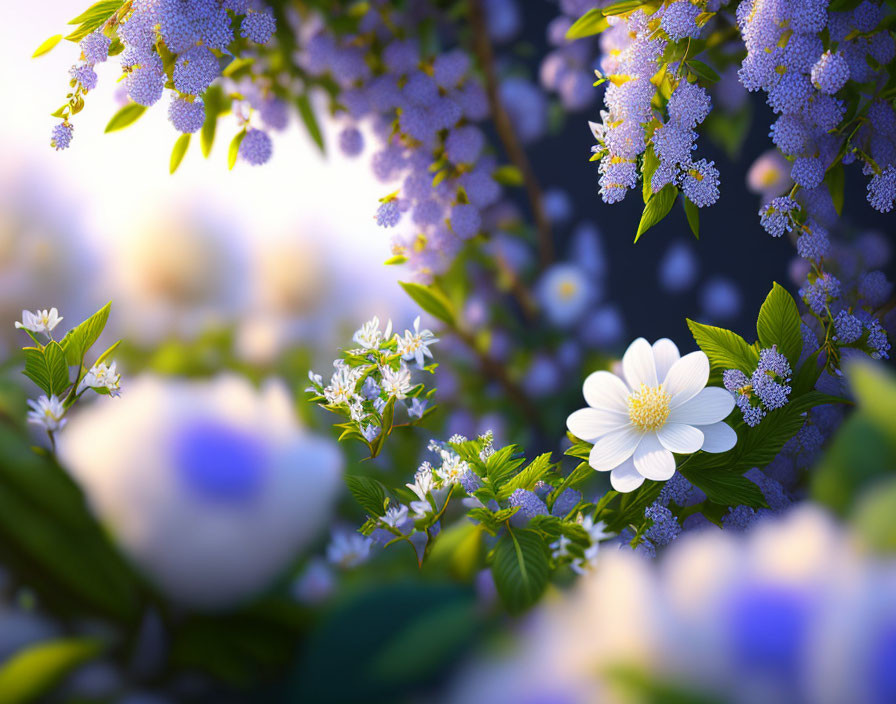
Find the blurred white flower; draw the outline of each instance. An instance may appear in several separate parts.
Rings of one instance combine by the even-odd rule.
[[[28,400],[28,406],[32,409],[27,414],[27,418],[28,422],[39,426],[48,432],[55,432],[64,427],[68,419],[64,418],[66,410],[61,402],[55,394],[49,397],[43,396],[36,400]]]
[[[771,149],[760,155],[753,163],[747,173],[746,182],[749,190],[762,196],[762,202],[765,203],[787,191],[793,183],[790,174],[792,164],[776,149]]]
[[[379,520],[386,525],[395,528],[397,528],[408,520],[408,506],[402,504],[395,506],[391,506]]]
[[[90,369],[78,385],[77,391],[78,395],[88,388],[93,388],[99,390],[105,389],[111,396],[116,397],[121,395],[120,384],[121,376],[116,370],[116,363],[114,360],[109,366],[104,363],[96,364]]]
[[[429,346],[439,341],[430,330],[426,329],[422,330],[419,329],[420,321],[420,316],[417,316],[414,321],[414,331],[406,330],[403,337],[396,335],[397,351],[405,361],[415,360],[418,366],[422,369],[424,365],[424,357],[432,358],[432,353]]]
[[[283,384],[270,382],[259,392],[244,378],[228,375],[204,382],[142,376],[134,380],[120,403],[89,406],[74,416],[60,442],[59,457],[83,488],[93,508],[137,565],[174,600],[201,608],[225,607],[259,593],[272,581],[324,526],[340,484],[341,456],[334,442],[303,433],[296,420],[291,399]]]
[[[584,397],[589,406],[570,415],[567,420],[568,430],[579,438],[594,443],[589,459],[590,466],[599,471],[610,471],[612,487],[621,492],[631,492],[646,480],[663,481],[670,479],[676,470],[673,453],[690,454],[702,449],[707,452],[723,452],[732,448],[738,439],[735,432],[722,421],[734,408],[733,397],[723,387],[706,387],[710,368],[706,354],[699,350],[682,357],[673,341],[663,338],[651,346],[644,338],[638,338],[629,346],[622,359],[623,379],[607,371],[594,372],[583,382]]]
[[[54,307],[49,310],[38,310],[33,313],[26,310],[22,310],[22,321],[15,323],[15,329],[24,329],[36,333],[41,333],[49,336],[52,331],[63,319],[58,313],[57,309]]]
[[[536,293],[538,300],[550,322],[559,327],[568,327],[580,319],[595,299],[597,292],[592,281],[582,268],[572,263],[562,263],[554,265],[544,273],[537,285]]]
[[[427,400],[418,398],[413,398],[409,407],[408,408],[408,414],[411,418],[420,419],[424,415],[428,402]]]

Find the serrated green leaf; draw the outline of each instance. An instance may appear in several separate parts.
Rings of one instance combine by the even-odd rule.
[[[699,208],[691,201],[682,194],[682,202],[687,221],[690,228],[696,239],[699,239],[699,232],[700,228],[699,219]]]
[[[499,499],[507,499],[516,489],[532,490],[537,482],[550,472],[552,466],[551,459],[551,453],[547,452],[540,455],[533,460],[530,464],[504,484],[500,489],[498,493]]]
[[[708,357],[712,368],[719,371],[730,369],[738,369],[748,375],[752,374],[758,362],[758,352],[740,336],[733,332],[722,328],[698,323],[688,318],[687,324],[699,347]]]
[[[109,133],[123,129],[131,125],[145,113],[147,107],[134,103],[129,103],[118,110],[106,125],[105,133]]]
[[[66,355],[59,343],[55,341],[51,341],[42,349],[31,347],[24,348],[25,366],[23,373],[43,390],[48,395],[60,395],[70,385],[68,365],[66,363]]]
[[[451,303],[443,293],[433,287],[411,282],[399,282],[400,285],[417,304],[425,311],[434,317],[453,326],[456,317]]]
[[[323,136],[318,122],[309,98],[306,94],[301,94],[296,99],[296,104],[298,108],[301,119],[311,137],[322,153],[325,152]]]
[[[41,642],[27,647],[6,660],[0,668],[0,704],[23,704],[36,701],[48,694],[67,675],[79,666],[99,655],[103,648],[101,642],[93,638],[65,638]]]
[[[345,481],[348,489],[359,505],[373,516],[383,516],[385,512],[385,503],[386,497],[385,490],[382,484],[376,480],[365,476],[355,475],[345,475]]]
[[[169,168],[169,173],[174,174],[183,160],[184,157],[189,147],[192,134],[182,134],[175,142],[170,159]]]
[[[228,169],[232,170],[236,164],[239,153],[239,147],[246,134],[246,129],[243,129],[234,136],[229,146],[228,153]]]
[[[637,242],[644,233],[664,219],[671,209],[674,203],[678,193],[678,189],[670,184],[668,184],[650,198],[645,206],[636,234],[634,242]]]
[[[537,532],[529,529],[511,529],[500,539],[495,549],[492,572],[497,590],[506,608],[513,613],[521,613],[536,603],[548,585],[550,571],[548,558],[543,540]]]
[[[594,444],[577,440],[573,445],[564,452],[565,455],[581,459],[586,461],[589,459],[591,450]]]
[[[86,353],[98,339],[102,333],[108,320],[111,307],[111,301],[98,311],[66,334],[61,343],[62,348],[65,352],[66,361],[70,365],[76,365],[81,363]]]
[[[592,8],[576,20],[571,27],[567,30],[566,39],[573,40],[595,35],[601,33],[610,26],[604,14],[600,9]]]
[[[742,475],[729,473],[690,470],[686,464],[680,471],[682,475],[703,491],[711,502],[731,507],[743,504],[755,508],[769,508],[758,486]]]
[[[511,445],[498,450],[488,457],[486,461],[486,474],[493,489],[498,490],[515,472],[522,464],[525,461],[521,459],[514,459],[513,456],[518,450],[517,446]]]
[[[777,345],[778,351],[785,355],[790,362],[792,368],[795,368],[802,351],[801,321],[796,303],[790,293],[776,282],[761,306],[757,321],[757,333],[760,345],[764,348],[769,348],[773,345]]]
[[[32,58],[36,58],[46,54],[53,50],[63,38],[61,34],[57,34],[47,39],[39,45],[32,55]]]

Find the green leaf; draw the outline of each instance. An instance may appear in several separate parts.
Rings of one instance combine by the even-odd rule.
[[[591,450],[594,444],[577,440],[573,445],[564,452],[565,455],[588,461]]]
[[[698,77],[710,83],[715,83],[719,81],[720,77],[716,71],[703,62],[695,59],[689,59],[686,63],[689,69]]]
[[[543,478],[551,469],[551,453],[547,452],[538,456],[524,469],[514,476],[501,487],[498,493],[499,499],[507,499],[517,489],[521,489],[532,490],[537,482]]]
[[[678,189],[670,184],[668,184],[657,193],[652,196],[645,206],[634,241],[637,242],[644,233],[652,227],[662,221],[672,208],[678,193]]]
[[[688,318],[687,324],[698,345],[707,356],[713,369],[721,371],[734,368],[740,370],[748,375],[752,374],[758,362],[758,352],[740,336],[733,332],[722,328],[698,323]]]
[[[60,395],[70,384],[68,366],[66,362],[66,354],[58,342],[52,340],[42,349],[32,347],[24,348],[25,360],[25,368],[23,373],[49,395]]]
[[[873,484],[862,494],[855,509],[852,524],[865,543],[877,552],[891,554],[896,554],[896,521],[892,520],[896,512],[896,475],[887,480]]]
[[[357,502],[370,514],[376,516],[385,516],[385,503],[386,499],[384,486],[378,481],[365,476],[355,475],[345,475],[345,482],[350,492]]]
[[[764,348],[769,348],[773,345],[777,345],[778,351],[785,355],[791,364],[792,368],[796,368],[802,349],[801,321],[798,309],[792,296],[780,284],[774,283],[771,291],[760,308],[757,323],[757,333],[760,345]]]
[[[497,590],[507,609],[513,613],[521,613],[534,604],[546,589],[549,577],[549,563],[543,540],[537,532],[527,529],[508,529],[507,533],[500,539],[495,549],[492,572]]]
[[[49,693],[63,678],[77,667],[99,655],[103,648],[99,641],[91,638],[66,638],[43,642],[28,647],[9,658],[0,668],[0,704],[23,704],[36,701]]]
[[[309,97],[305,94],[301,94],[296,99],[296,104],[298,108],[301,119],[313,141],[316,143],[322,153],[325,151],[323,136],[312,106]]]
[[[711,502],[726,506],[735,506],[743,504],[755,508],[767,508],[768,506],[758,486],[742,475],[730,473],[690,470],[687,464],[680,471],[682,475],[703,491]]]
[[[594,475],[595,470],[592,469],[587,460],[582,462],[561,482],[560,486],[553,490],[551,493],[555,498],[568,488],[574,488]]]
[[[107,19],[124,4],[124,0],[100,0],[92,5],[82,13],[68,22],[69,25],[79,25],[100,20],[100,24]]]
[[[191,134],[182,134],[176,141],[174,145],[170,159],[169,170],[169,174],[174,174],[181,163],[189,147],[191,139]]]
[[[492,173],[493,179],[504,186],[516,187],[523,185],[524,180],[521,172],[516,166],[510,165],[505,165],[495,169]]]
[[[610,26],[603,12],[600,9],[594,8],[589,10],[583,15],[576,20],[566,33],[566,39],[573,40],[583,38],[601,33]]]
[[[639,0],[620,0],[601,10],[601,11],[604,16],[611,16],[623,14],[640,8],[645,4]]]
[[[99,364],[105,362],[116,350],[120,345],[122,341],[119,340],[114,343],[101,354],[96,360],[95,364]]]
[[[206,117],[200,132],[200,144],[202,153],[204,158],[208,158],[214,143],[217,129],[218,118],[226,109],[222,89],[217,85],[212,85],[205,93],[203,97],[206,113]]]
[[[837,161],[827,172],[824,180],[828,187],[833,203],[836,212],[839,217],[842,213],[845,197],[845,171],[841,161]]]
[[[65,352],[66,360],[69,365],[81,364],[87,351],[98,339],[102,333],[108,320],[111,307],[111,301],[93,315],[67,333],[60,344]]]
[[[517,446],[511,445],[500,449],[488,457],[486,461],[486,474],[493,489],[499,490],[525,461],[520,458],[514,459],[513,456],[518,450]]]
[[[645,150],[642,165],[642,196],[645,206],[653,196],[652,181],[653,176],[660,162],[656,155],[652,144],[649,144]]]
[[[690,228],[696,239],[699,239],[699,232],[700,228],[699,219],[699,208],[691,201],[682,194],[682,202],[687,221]]]
[[[399,282],[400,285],[417,304],[425,311],[434,317],[450,325],[454,325],[455,315],[452,304],[443,293],[433,287],[411,282]]]
[[[228,151],[228,169],[232,170],[236,164],[239,153],[239,147],[246,134],[246,128],[237,133],[231,141]]]
[[[123,129],[131,125],[145,113],[147,107],[134,103],[129,103],[117,111],[106,126],[105,133],[109,133]]]
[[[60,33],[49,38],[39,45],[32,55],[32,58],[36,58],[46,54],[56,47],[63,37]]]
[[[394,420],[394,411],[396,403],[396,397],[389,398],[383,410],[382,417],[382,426],[379,434],[370,445],[371,457],[375,457],[379,455],[384,445],[386,439],[391,432]]]

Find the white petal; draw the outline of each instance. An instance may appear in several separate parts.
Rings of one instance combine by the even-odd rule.
[[[638,389],[642,383],[650,387],[654,387],[658,385],[656,369],[652,348],[645,338],[637,338],[628,348],[623,357],[622,363],[625,379],[631,389]]]
[[[686,355],[673,364],[664,381],[664,388],[672,397],[670,406],[674,408],[694,397],[706,386],[709,377],[710,367],[706,354],[701,351],[696,351]]]
[[[597,371],[588,376],[583,385],[583,392],[586,403],[591,407],[606,409],[623,413],[627,413],[627,401],[629,390],[619,377],[607,371]]]
[[[718,422],[727,417],[734,407],[734,398],[731,393],[720,387],[709,387],[704,389],[691,399],[678,407],[672,408],[668,420],[669,422],[696,425],[706,425]]]
[[[672,453],[663,447],[655,434],[649,432],[643,438],[636,449],[633,457],[635,468],[645,478],[657,481],[664,481],[670,479],[675,471],[675,461]]]
[[[632,460],[629,460],[612,470],[610,477],[611,484],[613,489],[621,493],[628,493],[638,488],[644,481],[644,477],[637,471]]]
[[[598,439],[592,448],[589,458],[589,465],[597,471],[609,471],[631,458],[643,435],[630,427],[620,430],[612,432]]]
[[[652,347],[656,366],[657,378],[662,383],[674,363],[680,359],[680,354],[678,348],[672,341],[667,338],[661,338],[654,343]]]
[[[703,432],[705,438],[704,443],[701,449],[706,452],[715,453],[725,452],[731,449],[736,445],[737,439],[736,432],[724,422],[718,422],[711,424],[702,426],[698,429]]]
[[[572,413],[567,420],[567,428],[574,435],[579,438],[590,442],[610,432],[624,428],[631,422],[628,416],[608,410],[592,408],[584,408]]]
[[[690,454],[702,449],[704,442],[704,436],[702,429],[679,423],[667,423],[657,431],[657,437],[662,446],[672,452],[683,454]]]

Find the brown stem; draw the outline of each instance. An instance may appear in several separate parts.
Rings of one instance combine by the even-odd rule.
[[[497,131],[508,157],[522,175],[535,222],[538,236],[539,257],[542,268],[547,266],[554,260],[554,249],[550,223],[545,209],[541,190],[530,162],[517,134],[509,115],[504,107],[499,94],[499,86],[494,63],[494,54],[487,30],[482,0],[470,0],[469,13],[475,51],[484,75],[485,86],[494,123]]]
[[[503,364],[478,348],[475,339],[472,334],[467,331],[454,327],[452,331],[476,356],[481,370],[487,379],[494,379],[502,386],[516,406],[533,426],[540,431],[544,429],[541,417],[538,410],[522,387],[509,377]]]

